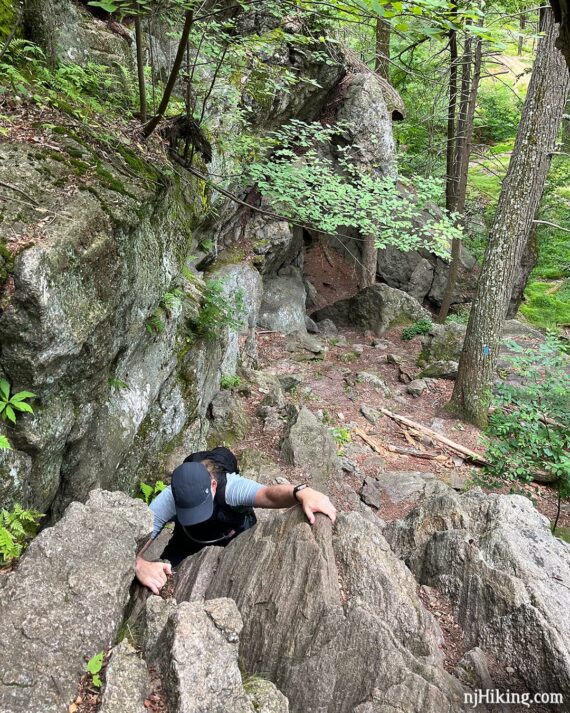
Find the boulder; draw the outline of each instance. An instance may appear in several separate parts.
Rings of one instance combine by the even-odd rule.
[[[376,487],[387,496],[389,500],[396,504],[406,501],[416,501],[426,493],[430,491],[435,479],[435,475],[431,473],[421,472],[381,471],[376,474],[375,479]]]
[[[245,624],[240,636],[240,659],[246,671],[270,678],[288,698],[291,713],[351,713],[359,706],[367,706],[375,713],[385,713],[395,709],[412,713],[457,713],[464,710],[462,685],[443,669],[438,625],[419,600],[415,581],[404,565],[393,555],[378,526],[356,513],[338,515],[334,536],[330,520],[320,515],[312,528],[298,507],[257,525],[224,548],[218,568],[206,592],[206,600],[223,596],[234,598]],[[181,565],[181,572],[199,567],[196,558],[190,558]],[[178,601],[192,596],[191,590],[177,592]]]
[[[361,413],[371,424],[375,425],[382,416],[382,413],[370,406],[363,404],[360,408]]]
[[[415,379],[406,385],[406,392],[410,394],[415,397],[421,396],[428,386],[427,380],[423,379]]]
[[[305,302],[306,298],[302,275],[298,268],[291,266],[282,270],[277,276],[271,275],[265,277],[263,297],[257,323],[262,328],[287,333],[299,331],[305,332]]]
[[[113,648],[110,661],[105,671],[105,687],[103,691],[99,713],[145,713],[146,709],[144,705],[150,686],[150,679],[146,663],[126,639]]]
[[[454,292],[452,298],[452,304],[463,303],[471,301],[476,288],[480,272],[480,268],[475,258],[468,250],[465,245],[461,244],[460,261]],[[446,285],[449,268],[449,262],[437,257],[435,261],[433,281],[429,292],[427,298],[437,306],[441,305]]]
[[[458,323],[451,322],[442,325],[433,323],[429,333],[422,338],[422,349],[417,362],[421,365],[429,364],[435,361],[451,361],[458,362],[463,346],[466,330],[466,326]]]
[[[317,323],[324,319],[332,319],[336,325],[354,328],[362,330],[372,330],[375,334],[380,335],[393,326],[412,323],[421,319],[430,319],[430,314],[413,297],[402,291],[383,284],[377,284],[366,288],[353,297],[341,300],[312,314]]]
[[[243,626],[239,611],[231,599],[221,598],[203,602],[182,602],[172,613],[165,627],[160,664],[164,679],[164,685],[172,713],[253,713],[254,709],[244,690],[238,662],[239,635]]]
[[[428,378],[454,380],[457,376],[458,370],[458,362],[449,360],[437,360],[427,365],[420,373],[419,376],[422,379]]]
[[[339,333],[337,327],[332,320],[328,319],[323,319],[318,323],[319,331],[322,335],[327,336],[333,336]]]
[[[85,661],[112,644],[121,623],[133,576],[137,543],[152,530],[152,516],[146,505],[121,493],[96,490],[92,492],[86,504],[76,502],[69,506],[63,518],[54,526],[43,530],[31,544],[15,571],[0,578],[2,606],[0,610],[0,712],[5,713],[61,713],[75,696],[78,683],[85,670]]]
[[[421,584],[436,587],[452,600],[457,620],[464,630],[467,644],[492,652],[502,662],[515,670],[525,683],[528,691],[554,691],[563,693],[565,699],[570,699],[570,619],[567,614],[570,609],[570,546],[551,534],[548,520],[538,512],[527,498],[515,495],[484,494],[479,488],[460,495],[449,489],[444,489],[422,501],[404,520],[388,525],[384,532],[395,553],[405,560]]]
[[[210,406],[210,412],[211,422],[209,436],[209,441],[217,445],[224,444],[230,447],[245,436],[249,428],[249,420],[244,407],[239,397],[233,392],[229,390],[221,390],[215,397]]]
[[[286,435],[281,448],[281,455],[287,462],[305,469],[311,476],[311,480],[314,487],[322,491],[327,492],[329,488],[329,481],[332,475],[340,470],[340,463],[337,453],[337,447],[329,429],[319,421],[315,415],[305,407],[301,407],[296,419],[291,425]]]

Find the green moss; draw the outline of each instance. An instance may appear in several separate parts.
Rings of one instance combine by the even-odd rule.
[[[122,145],[118,145],[117,150],[127,164],[137,175],[150,180],[156,180],[159,174],[157,172],[146,160],[140,157],[135,153]]]
[[[565,541],[565,542],[570,543],[570,527],[557,527],[554,533],[556,537],[558,537]]]
[[[18,16],[17,5],[13,0],[0,0],[0,41],[3,42],[8,38],[13,28]]]
[[[570,279],[556,284],[549,282],[534,281],[530,283],[525,291],[525,300],[519,311],[530,321],[538,327],[548,329],[556,329],[570,324]]]
[[[0,241],[0,289],[4,283],[13,269],[14,265],[14,258],[11,252],[9,251],[4,242]]]

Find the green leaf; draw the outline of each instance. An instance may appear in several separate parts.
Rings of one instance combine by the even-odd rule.
[[[0,394],[7,400],[9,399],[10,387],[10,383],[3,379],[0,379]]]
[[[86,668],[88,672],[94,676],[100,672],[103,666],[104,654],[103,650],[93,656],[87,663]]]
[[[33,393],[28,391],[21,391],[11,397],[10,401],[13,403],[15,402],[19,402],[25,399],[34,398],[37,396]]]
[[[4,415],[11,421],[15,424],[16,422],[16,417],[14,411],[11,406],[7,404],[4,411]]]
[[[17,410],[23,412],[31,413],[33,414],[34,413],[32,407],[28,404],[24,402],[11,402],[13,407]]]
[[[0,435],[0,449],[8,450],[12,448],[12,447],[7,437],[1,434]]]

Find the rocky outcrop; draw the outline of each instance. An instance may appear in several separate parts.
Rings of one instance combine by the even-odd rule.
[[[380,335],[393,326],[430,318],[430,314],[412,297],[403,291],[392,288],[386,285],[376,284],[361,291],[354,297],[339,301],[312,314],[313,318],[318,322],[324,319],[330,319],[337,325],[364,330],[371,330]]]
[[[437,324],[433,323],[429,333],[422,338],[422,349],[418,359],[419,365],[426,365],[436,361],[453,361],[458,362],[463,346],[466,330],[466,326],[458,323],[451,322],[444,324]]]
[[[261,277],[250,265],[226,265],[210,274],[229,305],[236,304],[235,295],[241,294],[243,328],[205,325],[216,333],[216,339],[203,339],[193,326],[201,308],[205,286],[200,277],[181,277],[194,243],[188,229],[194,214],[192,199],[176,181],[163,191],[156,183],[144,181],[151,169],[139,160],[141,176],[127,179],[115,166],[101,162],[95,150],[71,137],[60,136],[58,158],[43,149],[3,143],[0,153],[0,175],[11,174],[13,164],[19,165],[19,184],[56,217],[43,228],[42,237],[16,256],[12,272],[13,288],[0,316],[0,358],[4,377],[17,389],[27,388],[38,395],[32,416],[21,418],[10,436],[15,452],[2,457],[0,468],[0,499],[60,515],[72,499],[84,499],[91,488],[98,486],[128,490],[160,464],[163,453],[182,432],[198,424],[198,438],[188,430],[186,447],[199,446],[208,406],[219,388],[220,376],[236,372],[239,332],[251,337],[261,297]],[[103,175],[97,189],[63,193],[52,184],[73,174],[77,155],[99,163]],[[3,226],[14,225],[18,215],[20,230],[32,230],[35,213],[7,200],[1,220]]]
[[[404,559],[420,583],[435,587],[452,599],[457,619],[464,629],[467,643],[490,651],[518,673],[531,691],[554,691],[563,693],[566,700],[570,695],[570,622],[567,613],[570,608],[570,546],[552,536],[546,518],[538,513],[529,500],[521,496],[487,495],[476,489],[460,496],[447,488],[425,500],[403,520],[386,527],[383,532],[396,553]]]
[[[302,275],[299,269],[294,266],[290,266],[281,270],[278,275],[270,275],[265,278],[263,297],[257,321],[259,326],[265,329],[289,333],[300,331],[305,332],[305,308],[306,294]]]
[[[330,522],[321,516],[312,528],[297,509],[283,516],[273,517],[243,534],[222,551],[217,569],[206,591],[206,599],[233,597],[245,622],[240,638],[240,658],[248,673],[264,672],[289,699],[291,713],[351,713],[359,706],[377,713],[396,709],[408,712],[457,713],[463,709],[461,684],[442,669],[438,627],[417,598],[415,582],[403,565],[392,554],[378,527],[354,513],[339,516],[334,537]],[[201,563],[192,557],[181,566],[181,575],[194,579]],[[192,587],[176,590],[178,601],[192,598]]]
[[[15,571],[0,578],[0,645],[3,653],[0,659],[0,713],[61,713],[74,697],[78,683],[85,669],[85,661],[113,643],[123,616],[123,611],[128,599],[137,543],[152,530],[152,515],[143,503],[118,492],[93,491],[86,504],[73,503],[56,526],[43,530],[32,543]]]

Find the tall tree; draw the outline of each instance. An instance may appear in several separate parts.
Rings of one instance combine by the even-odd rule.
[[[474,299],[451,402],[451,406],[468,420],[480,426],[486,425],[494,373],[506,311],[512,292],[515,268],[519,264],[530,234],[550,164],[550,156],[560,124],[570,83],[563,56],[554,44],[558,33],[551,9],[545,9],[542,14],[541,30],[545,33],[538,45],[537,54],[510,163],[503,185],[496,213],[490,233],[477,292]]]
[[[379,16],[376,21],[375,38],[375,70],[381,77],[389,81],[390,51],[390,43],[391,25],[384,19]]]
[[[461,86],[459,92],[459,109],[456,116],[457,92],[457,79],[454,75],[452,64],[450,72],[447,151],[446,207],[449,212],[457,213],[460,217],[464,212],[467,188],[467,181],[473,131],[473,124],[482,63],[482,39],[478,36],[474,38],[467,25],[465,34],[461,64]],[[461,255],[461,242],[457,238],[452,241],[451,260],[438,320],[442,323],[446,318],[453,299]],[[458,63],[456,40],[450,43],[452,63]]]

